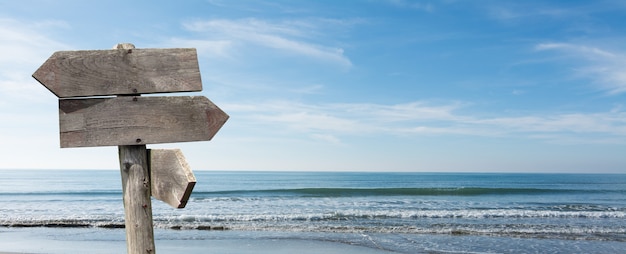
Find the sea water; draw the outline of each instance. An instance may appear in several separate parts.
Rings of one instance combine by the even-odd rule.
[[[197,182],[186,209],[175,209],[157,200],[153,200],[153,215],[157,238],[173,241],[231,238],[303,239],[338,242],[398,253],[508,253],[512,252],[537,253],[623,253],[626,249],[626,174],[506,174],[484,173],[385,173],[307,172],[255,172],[195,171]],[[0,230],[69,230],[92,232],[74,236],[106,240],[111,237],[109,233],[124,226],[120,173],[114,170],[0,170]]]

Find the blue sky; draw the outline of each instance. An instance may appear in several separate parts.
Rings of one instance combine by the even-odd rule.
[[[120,42],[132,42],[139,48],[195,47],[198,51],[204,91],[189,95],[205,95],[231,116],[212,141],[154,145],[150,148],[181,148],[194,169],[221,170],[421,171],[490,172],[626,172],[626,5],[625,1],[420,1],[398,0],[327,1],[139,1],[26,0],[0,1],[0,168],[116,169],[117,147],[59,149],[57,98],[32,78],[32,74],[54,51],[108,49]]]

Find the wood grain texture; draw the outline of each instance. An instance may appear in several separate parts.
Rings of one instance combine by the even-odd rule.
[[[83,147],[106,146],[133,145],[211,140],[228,118],[229,116],[204,96],[180,96],[158,97],[120,96],[122,97],[82,99],[59,99],[60,136],[61,147]]]
[[[123,198],[125,214],[125,225],[127,249],[127,253],[139,254],[140,253],[155,253],[152,211],[150,195],[151,185],[148,163],[147,150],[145,145],[137,145],[133,146],[118,146],[119,155],[120,169],[122,181]]]
[[[60,98],[117,95],[197,91],[202,91],[202,86],[196,49],[192,48],[150,49],[127,49],[121,48],[108,50],[68,51],[59,51],[54,53],[32,76],[53,93]]]
[[[166,203],[175,208],[184,208],[186,205],[193,189],[196,183],[196,179],[192,171],[180,149],[148,149],[151,181],[151,193],[153,197]]]

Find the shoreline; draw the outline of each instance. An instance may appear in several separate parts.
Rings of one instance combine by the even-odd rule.
[[[202,230],[184,231],[172,229],[155,229],[155,241],[156,251],[160,253],[205,253],[209,251],[213,253],[238,253],[245,254],[262,253],[285,254],[295,253],[310,254],[317,253],[376,254],[399,253],[369,246],[364,246],[335,239],[310,238],[305,235],[289,232]],[[23,227],[21,228],[0,228],[0,254],[29,254],[52,253],[126,253],[125,231],[121,229],[61,227],[57,228],[35,227]]]
[[[356,233],[249,231],[226,230],[222,231],[159,229],[155,229],[155,244],[157,253],[228,253],[251,254],[265,253],[278,254],[298,253],[303,254],[323,253],[332,254],[379,254],[402,253],[474,253],[492,252],[497,253],[515,252],[538,253],[621,253],[626,247],[626,242],[611,241],[523,238],[510,237],[443,234],[436,235],[428,234],[386,234],[362,232]],[[0,228],[0,254],[10,254],[103,253],[126,253],[125,231],[121,229],[91,228],[31,228]]]

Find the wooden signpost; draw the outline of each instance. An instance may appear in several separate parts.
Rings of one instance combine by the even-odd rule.
[[[160,49],[137,49],[131,44],[117,44],[112,50],[68,51],[56,52],[33,74],[34,78],[59,98],[60,143],[62,148],[75,147],[118,146],[123,195],[128,253],[155,253],[150,195],[176,208],[184,208],[196,182],[195,178],[180,149],[147,149],[146,144],[211,140],[228,118],[225,113],[204,96],[141,97],[140,94],[201,91],[202,87],[196,51],[190,48]],[[97,96],[99,98],[83,98]]]

